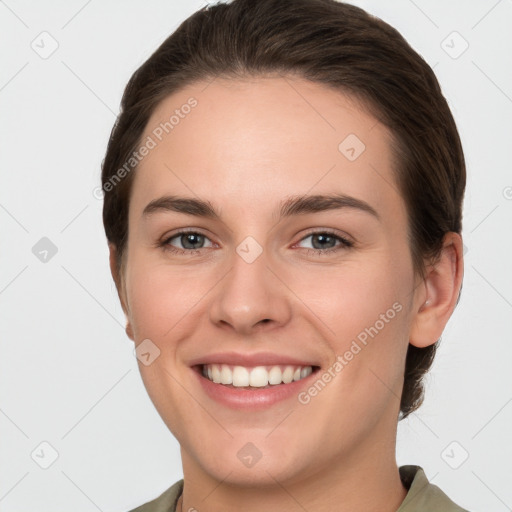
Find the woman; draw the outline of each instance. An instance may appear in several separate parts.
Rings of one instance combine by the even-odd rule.
[[[135,343],[142,379],[159,414],[180,443],[184,478],[137,511],[333,510],[396,511],[463,511],[427,479],[420,466],[397,466],[395,454],[397,422],[418,408],[423,398],[422,378],[431,366],[438,340],[458,301],[463,276],[461,212],[465,183],[464,157],[455,123],[432,70],[393,28],[356,7],[331,0],[236,0],[202,9],[187,19],[133,75],[124,92],[121,112],[110,139],[103,167],[104,223],[109,245],[111,270],[127,320],[126,333]]]

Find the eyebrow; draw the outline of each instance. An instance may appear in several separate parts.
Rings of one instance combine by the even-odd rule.
[[[339,209],[353,209],[368,213],[380,221],[380,216],[372,206],[363,200],[342,194],[329,194],[325,195],[310,195],[294,196],[287,199],[280,203],[279,210],[279,220],[286,217],[311,213],[315,213]],[[221,221],[221,215],[209,201],[194,198],[166,195],[151,201],[143,210],[142,217],[146,218],[157,212],[176,212],[199,217],[203,217]]]

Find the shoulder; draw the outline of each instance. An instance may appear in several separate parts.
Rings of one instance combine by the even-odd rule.
[[[175,512],[177,502],[183,490],[183,478],[174,484],[155,499],[140,506],[128,512]]]
[[[442,510],[444,512],[469,512],[456,504],[437,486],[429,482],[422,468],[414,465],[407,465],[399,467],[400,476],[404,485],[408,490],[406,497],[397,511],[398,512],[431,512]]]

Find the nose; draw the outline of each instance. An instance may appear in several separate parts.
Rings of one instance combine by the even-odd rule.
[[[250,263],[246,261],[235,252],[232,266],[215,289],[215,294],[210,311],[210,320],[218,327],[245,335],[284,326],[291,318],[291,293],[279,275],[279,270],[270,267],[264,250],[259,257]]]

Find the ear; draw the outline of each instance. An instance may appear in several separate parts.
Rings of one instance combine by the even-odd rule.
[[[457,304],[461,287],[463,274],[463,248],[461,235],[450,231],[444,237],[442,250],[438,261],[434,264],[427,268],[427,275],[424,280],[424,286],[418,288],[415,299],[415,313],[412,324],[409,339],[410,344],[420,348],[426,347],[433,344],[440,338],[445,327]]]
[[[130,321],[130,316],[129,309],[127,306],[127,301],[125,295],[125,291],[122,277],[120,274],[120,270],[117,263],[117,250],[114,244],[109,243],[109,261],[111,273],[113,279],[115,283],[118,295],[122,308],[127,320],[127,322],[125,330],[127,335],[130,339],[134,341],[134,336],[132,327]]]

